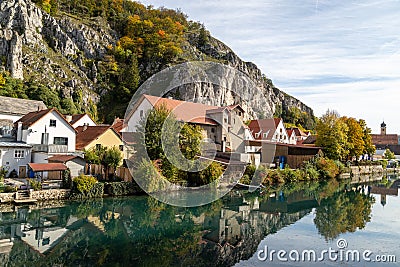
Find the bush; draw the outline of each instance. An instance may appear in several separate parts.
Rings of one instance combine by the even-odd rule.
[[[307,179],[312,180],[317,180],[320,176],[320,174],[316,167],[311,162],[307,162],[304,166],[303,168],[304,174],[307,178]]]
[[[240,180],[239,179],[239,183],[245,184],[248,185],[251,183],[251,179],[248,174],[244,174]]]
[[[302,171],[297,169],[295,170],[291,169],[287,167],[285,169],[280,172],[282,176],[282,177],[285,181],[286,182],[295,182],[300,180],[304,180],[303,173]]]
[[[95,198],[99,198],[103,196],[104,192],[104,184],[102,183],[98,183],[96,179],[94,177],[90,176],[82,175],[81,173],[81,175],[73,179],[73,184],[72,186],[70,198],[73,199]]]
[[[339,168],[335,163],[333,160],[326,158],[322,157],[318,157],[316,160],[316,166],[319,172],[321,177],[326,178],[335,178],[338,174],[339,176]]]
[[[97,181],[93,176],[89,176],[83,175],[82,174],[74,179],[73,180],[73,191],[81,193],[86,193],[90,191],[97,182]]]
[[[39,181],[33,180],[29,180],[29,184],[31,188],[35,191],[38,191],[42,189],[42,183]]]
[[[284,183],[285,181],[280,170],[278,169],[274,169],[276,170],[272,170],[268,171],[266,175],[264,181],[263,179],[263,184],[269,184],[269,185],[273,184]],[[259,171],[258,169],[257,172]]]
[[[105,183],[104,186],[104,193],[113,196],[135,195],[143,192],[135,183],[129,182],[112,182],[110,183]]]
[[[5,186],[3,190],[4,193],[8,193],[17,192],[18,189],[17,186]]]

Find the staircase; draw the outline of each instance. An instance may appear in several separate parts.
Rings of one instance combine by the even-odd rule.
[[[16,194],[14,201],[15,204],[25,204],[34,203],[38,201],[35,199],[30,198],[30,194],[28,190],[20,190],[22,191],[17,191]]]
[[[0,240],[0,254],[7,254],[11,252],[13,246],[13,242],[8,239],[4,239]]]

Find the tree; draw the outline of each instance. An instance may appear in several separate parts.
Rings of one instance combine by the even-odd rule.
[[[394,153],[388,148],[387,148],[384,153],[384,158],[389,160],[394,159],[396,158]]]
[[[332,111],[328,110],[319,120],[316,128],[318,134],[316,141],[316,145],[323,147],[323,150],[326,156],[331,159],[341,160],[347,158],[348,152],[346,150],[347,142],[347,138],[346,134],[348,130],[347,125],[341,120],[339,115],[336,111]]]
[[[114,171],[114,176],[116,173],[116,168],[121,165],[121,164],[123,157],[121,152],[118,147],[114,146],[113,147],[106,149],[101,160],[101,162],[106,169],[107,171],[109,167],[112,167]]]
[[[363,153],[365,149],[364,148],[365,145],[363,137],[364,137],[363,129],[357,120],[353,118],[342,117],[341,119],[347,126],[347,133],[346,131],[347,139],[347,143],[346,141],[347,146],[346,148],[348,151],[348,156],[352,158],[352,157],[356,157],[358,161],[358,159]]]
[[[371,156],[375,153],[376,149],[372,142],[371,131],[371,130],[367,125],[365,121],[366,120],[361,119],[360,118],[359,123],[363,131],[363,135],[364,147],[363,154],[368,154],[366,155]]]

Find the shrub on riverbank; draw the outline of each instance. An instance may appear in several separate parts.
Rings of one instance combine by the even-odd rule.
[[[103,196],[104,190],[104,184],[102,183],[98,183],[96,179],[94,177],[90,176],[82,175],[81,173],[81,175],[73,179],[73,184],[72,186],[70,198],[73,199],[94,198],[100,198]]]
[[[104,193],[113,196],[118,196],[135,195],[139,194],[143,192],[137,184],[130,182],[113,182],[111,183],[105,183],[104,186]]]

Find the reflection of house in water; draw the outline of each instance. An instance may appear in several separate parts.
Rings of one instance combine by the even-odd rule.
[[[229,206],[222,208],[219,216],[202,216],[194,218],[195,223],[202,223],[205,229],[210,229],[203,237],[203,240],[223,245],[227,244],[232,247],[239,247],[244,240],[247,247],[249,243],[259,242],[267,235],[295,222],[310,212],[312,207],[318,207],[318,202],[314,199],[306,197],[296,193],[291,195],[287,198],[282,195],[267,200],[259,201],[258,196],[249,201],[243,197],[235,197],[230,199]]]
[[[69,232],[69,227],[79,220],[75,217],[69,217],[66,221],[64,218],[60,218],[56,211],[48,210],[44,210],[36,211],[38,216],[31,216],[30,220],[27,216],[30,212],[28,208],[21,208],[16,211],[16,216],[7,220],[1,220],[2,233],[1,234],[9,240],[13,240],[18,239],[25,243],[34,250],[42,254],[43,254],[49,251],[61,241],[62,241],[64,236]]]
[[[387,195],[396,196],[398,196],[398,190],[400,190],[396,187],[386,188],[387,187],[377,186],[372,186],[370,192],[370,193],[375,194],[379,194],[381,198],[381,202],[382,206],[385,206],[387,202]]]

